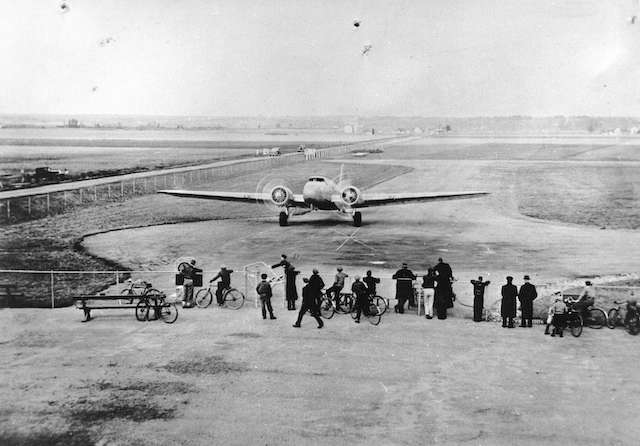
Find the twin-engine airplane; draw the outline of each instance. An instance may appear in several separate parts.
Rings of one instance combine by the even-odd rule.
[[[167,190],[157,191],[161,193],[181,197],[251,203],[265,203],[273,205],[280,210],[279,217],[279,226],[287,226],[289,217],[296,214],[302,214],[312,211],[337,211],[352,217],[354,226],[359,227],[362,223],[362,214],[356,209],[378,206],[408,203],[473,198],[488,194],[484,192],[420,193],[387,193],[361,192],[356,186],[337,183],[323,176],[313,176],[308,179],[304,186],[301,194],[295,194],[287,187],[283,185],[276,185],[267,192],[246,193],[242,192]]]

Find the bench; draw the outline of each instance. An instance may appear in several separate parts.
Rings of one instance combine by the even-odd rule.
[[[24,299],[24,293],[17,292],[17,286],[14,284],[8,284],[0,284],[0,306],[13,307],[17,307],[17,299]]]
[[[82,295],[75,298],[75,307],[84,311],[85,319],[81,322],[89,322],[92,318],[90,312],[97,309],[135,309],[139,300],[142,296],[130,294],[131,295],[109,295],[102,294],[98,295]],[[120,302],[125,300],[125,303]]]

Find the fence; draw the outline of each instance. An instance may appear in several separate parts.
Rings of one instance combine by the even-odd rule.
[[[310,160],[319,160],[356,150],[367,150],[373,147],[381,147],[396,140],[387,139],[334,146],[305,153],[299,152],[275,156],[223,161],[210,164],[123,175],[116,177],[111,177],[45,186],[37,188],[0,192],[0,224],[7,224],[59,214],[84,206],[94,205],[101,202],[123,201],[133,197],[153,193],[162,189],[181,187],[215,179],[224,178],[239,174],[263,170],[273,166],[282,166]]]

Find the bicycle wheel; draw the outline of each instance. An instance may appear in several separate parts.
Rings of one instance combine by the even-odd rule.
[[[244,303],[245,297],[240,291],[234,288],[230,288],[225,292],[223,296],[224,300],[224,305],[232,309],[236,310],[242,307]]]
[[[196,293],[195,300],[196,305],[200,308],[207,308],[212,302],[212,294],[209,288],[205,288],[200,290]]]
[[[328,297],[324,294],[323,296],[320,303],[320,316],[325,319],[330,319],[334,316],[335,312],[335,309]]]
[[[605,312],[601,309],[597,308],[591,308],[587,313],[585,320],[585,325],[591,328],[598,329],[602,328],[603,326],[607,325],[607,316]]]
[[[571,333],[574,337],[578,337],[582,334],[583,328],[583,323],[582,318],[579,314],[574,317],[570,318],[568,322],[568,326],[570,329]]]
[[[372,303],[371,302],[368,306],[368,310],[366,316],[367,319],[369,323],[375,326],[376,326],[380,323],[382,314],[380,309],[376,304]]]
[[[380,312],[381,317],[388,309],[388,307],[386,299],[385,299],[380,296],[376,295],[373,299],[373,302],[378,308],[381,313]]]
[[[619,311],[615,308],[613,308],[609,310],[607,320],[607,324],[608,328],[613,329],[615,328],[618,323]]]
[[[342,313],[345,314],[350,313],[353,309],[354,305],[353,304],[353,297],[349,294],[341,294],[338,300],[338,306],[337,310]]]
[[[135,311],[135,316],[138,321],[147,321],[148,319],[149,311],[150,307],[149,306],[149,302],[145,299],[141,299],[136,306]]]
[[[159,307],[160,317],[165,323],[172,324],[177,320],[178,316],[178,311],[176,305],[172,303],[161,302]]]
[[[628,332],[632,335],[637,335],[640,331],[640,319],[638,315],[634,315],[629,321],[626,326]]]

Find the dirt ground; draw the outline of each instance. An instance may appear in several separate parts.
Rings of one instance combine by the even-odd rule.
[[[471,323],[468,308],[459,304],[446,322],[409,315],[386,314],[380,326],[355,325],[349,316],[336,316],[320,331],[307,316],[301,329],[291,328],[297,314],[285,311],[276,299],[276,321],[264,321],[251,301],[238,311],[220,309],[182,310],[175,325],[136,322],[131,310],[97,313],[94,321],[82,325],[79,310],[0,310],[0,365],[4,379],[0,385],[0,444],[461,444],[487,445],[538,444],[636,445],[640,430],[637,420],[639,340],[620,329],[586,329],[580,338],[543,336],[543,327],[504,329],[497,323]],[[283,228],[261,208],[255,211],[235,204],[202,203],[209,213],[234,216],[229,219],[115,231],[86,238],[83,248],[135,269],[154,270],[172,267],[177,256],[192,255],[205,267],[207,278],[223,262],[240,272],[243,265],[259,260],[275,264],[281,252],[287,252],[304,275],[318,265],[328,282],[336,265],[341,263],[352,276],[370,268],[383,277],[382,292],[391,297],[393,284],[388,278],[403,260],[419,273],[442,255],[454,268],[459,303],[471,303],[469,279],[481,274],[493,282],[487,292],[487,303],[497,298],[504,276],[530,274],[541,290],[559,289],[596,275],[603,281],[640,270],[640,232],[628,228],[610,229],[528,217],[521,213],[521,201],[528,191],[516,175],[543,161],[538,147],[535,161],[518,152],[518,159],[462,160],[393,157],[393,150],[365,162],[410,166],[413,170],[374,187],[375,191],[435,191],[477,189],[493,192],[488,198],[364,210],[364,224],[352,240],[337,248],[356,229],[334,216],[308,215],[291,219],[291,227]],[[171,274],[138,274],[169,293],[174,289]],[[154,198],[152,203],[176,210],[177,198]]]
[[[247,305],[240,310],[210,309],[181,310],[177,323],[137,322],[130,310],[98,314],[93,322],[81,324],[81,312],[73,308],[50,310],[0,310],[1,342],[0,443],[5,445],[60,444],[68,445],[245,444],[466,444],[489,445],[538,444],[635,445],[640,434],[637,413],[640,385],[637,379],[638,340],[619,329],[585,330],[581,338],[543,336],[543,327],[504,329],[494,323],[474,323],[458,318],[428,321],[412,314],[387,314],[380,325],[354,324],[349,316],[337,315],[319,331],[311,318],[305,318],[301,329],[291,328],[296,314],[276,307],[277,321],[262,320],[254,306]]]

